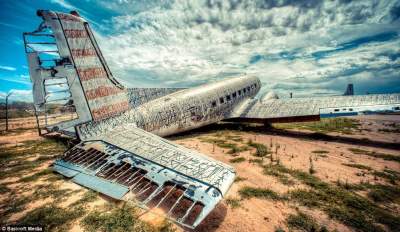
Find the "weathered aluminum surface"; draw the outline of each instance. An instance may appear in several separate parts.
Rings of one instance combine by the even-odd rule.
[[[38,11],[38,14],[43,18],[45,23],[51,28],[56,38],[57,46],[61,57],[68,57],[74,66],[72,75],[76,82],[80,82],[82,87],[72,90],[78,92],[83,90],[85,98],[90,109],[91,117],[95,120],[99,120],[116,115],[129,109],[130,108],[126,91],[115,79],[112,75],[98,47],[88,23],[80,17],[74,15],[49,11]],[[67,67],[61,66],[57,69],[63,69]]]
[[[135,127],[134,125],[125,124],[100,133],[95,133],[86,134],[79,132],[80,137],[83,141],[100,140],[112,144],[129,152],[156,163],[167,168],[175,171],[193,179],[197,179],[218,189],[223,194],[227,191],[233,180],[234,174],[233,168],[221,162],[217,161],[197,152],[176,144]]]
[[[261,101],[255,99],[247,102],[239,112],[235,112],[230,116],[233,118],[257,118],[261,119],[278,118],[319,115],[323,116],[332,116],[355,115],[359,113],[368,111],[372,112],[387,111],[399,111],[398,106],[400,106],[400,94],[372,94],[370,95],[344,96],[316,97],[310,98],[273,99]]]
[[[259,78],[243,76],[234,78],[179,91],[143,104],[131,110],[126,111],[115,117],[111,117],[100,121],[90,122],[81,127],[87,134],[98,133],[99,130],[106,131],[111,129],[116,126],[129,123],[134,124],[138,127],[144,130],[160,136],[165,136],[197,128],[217,122],[228,117],[233,108],[252,97],[256,95],[260,87]],[[246,88],[246,92],[242,92],[239,96],[238,91],[242,91]],[[219,101],[223,98],[223,102]]]
[[[186,89],[187,88],[128,88],[127,91],[129,102],[132,107],[136,107],[140,105],[150,101],[167,95],[181,90]]]
[[[161,207],[171,219],[187,227],[194,228],[207,216],[222,198],[234,180],[235,174],[232,168],[222,163],[214,161],[205,156],[175,144],[139,129],[127,125],[115,128],[107,133],[88,138],[67,152],[61,159],[55,162],[54,169],[58,172],[68,177],[72,177],[72,181],[117,199],[131,200],[137,202],[142,207],[146,208]],[[167,197],[169,204],[162,204]]]

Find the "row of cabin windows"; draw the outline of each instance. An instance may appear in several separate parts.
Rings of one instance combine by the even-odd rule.
[[[393,107],[393,110],[400,110],[400,107]],[[339,112],[341,110],[339,109],[334,109],[335,112]],[[346,111],[348,109],[344,108],[343,107],[342,111]],[[349,108],[348,111],[353,111],[353,109],[351,108]]]
[[[250,92],[251,89],[255,89],[257,86],[257,84],[255,83],[250,86],[248,86],[242,89],[243,90],[237,90],[239,91],[235,92],[230,95],[226,95],[226,97],[220,97],[219,102],[220,100],[220,104],[223,104],[225,101],[226,98],[226,101],[230,101],[233,97],[234,99],[238,96],[241,96],[243,92],[243,95],[247,93],[245,92]],[[213,106],[211,107],[215,107],[217,106],[217,102],[216,101],[212,101],[211,105]]]
[[[400,110],[400,107],[393,107],[393,110]],[[334,109],[334,112],[338,112],[341,110],[339,109]],[[348,108],[348,112],[349,110],[350,112],[353,111],[353,108]],[[346,111],[347,109],[345,108],[343,108],[342,111]]]
[[[339,109],[334,109],[335,112],[339,112],[341,110]],[[343,107],[342,111],[346,111],[348,109],[344,108]],[[351,108],[349,108],[348,111],[353,111],[353,109]]]

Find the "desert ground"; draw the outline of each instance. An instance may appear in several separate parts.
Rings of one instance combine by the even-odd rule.
[[[216,159],[232,165],[237,173],[236,179],[224,199],[195,231],[400,231],[400,115],[378,115],[339,119],[326,119],[319,122],[276,124],[269,126],[250,124],[237,124],[221,123],[167,138],[186,147],[197,150]],[[13,224],[37,224],[44,225],[48,231],[182,231],[186,230],[151,212],[146,212],[130,204],[113,200],[71,182],[51,170],[51,165],[68,147],[71,140],[57,134],[40,137],[34,127],[34,118],[12,119],[11,131],[0,133],[0,225]]]

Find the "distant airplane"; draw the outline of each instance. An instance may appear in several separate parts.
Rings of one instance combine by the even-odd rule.
[[[190,130],[221,121],[266,123],[271,122],[287,122],[317,120],[324,117],[355,115],[361,112],[400,111],[400,94],[388,94],[357,96],[339,96],[280,99],[272,92],[259,99],[255,98],[261,87],[261,82],[257,77],[241,76],[186,89],[154,88],[125,88],[113,76],[101,52],[88,23],[75,10],[68,14],[39,9],[36,14],[44,20],[36,31],[24,34],[25,47],[28,59],[30,75],[33,85],[33,95],[36,114],[44,114],[51,104],[74,106],[76,117],[66,117],[64,121],[51,124],[47,121],[43,128],[50,132],[54,131],[73,135],[81,141],[54,163],[54,170],[82,185],[117,199],[131,200],[147,210],[157,206],[164,210],[167,217],[184,226],[194,228],[209,214],[226,193],[234,181],[235,173],[233,168],[198,152],[173,143],[160,137]]]

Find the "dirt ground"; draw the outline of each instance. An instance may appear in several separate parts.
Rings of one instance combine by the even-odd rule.
[[[10,130],[32,129],[37,128],[37,123],[35,115],[30,117],[20,118],[10,118],[8,121],[8,126],[9,130]],[[47,116],[47,118],[46,119],[44,115],[40,115],[38,118],[40,125],[45,125],[46,121],[49,124],[53,124],[61,121],[65,121],[67,119],[72,119],[76,117],[76,115],[74,114],[55,114]],[[2,117],[0,120],[0,131],[5,131],[6,127],[6,120]]]
[[[219,231],[223,232],[242,231],[288,231],[292,229],[288,226],[287,219],[289,215],[295,214],[299,211],[307,213],[320,225],[331,231],[357,231],[353,227],[332,219],[322,209],[306,207],[296,202],[253,197],[245,198],[239,192],[245,187],[252,187],[272,190],[278,194],[283,195],[299,189],[306,189],[311,188],[302,182],[290,177],[291,184],[283,183],[277,176],[264,174],[264,165],[278,164],[290,169],[308,172],[313,169],[312,175],[327,183],[334,184],[340,182],[348,184],[356,184],[363,183],[388,185],[388,180],[383,176],[375,175],[390,170],[396,173],[400,173],[400,163],[394,160],[385,159],[378,156],[360,154],[384,154],[394,157],[400,156],[399,132],[390,130],[393,126],[400,125],[400,115],[390,116],[382,115],[380,116],[363,116],[358,118],[360,126],[350,134],[343,134],[336,132],[328,133],[321,138],[316,139],[312,132],[300,129],[277,130],[257,127],[255,131],[250,130],[234,129],[239,127],[233,127],[222,130],[210,128],[168,138],[177,143],[200,152],[234,167],[239,178],[233,184],[224,199],[199,227],[195,231]],[[33,182],[25,183],[20,182],[21,178],[29,176],[28,173],[22,176],[0,178],[0,183],[12,190],[14,194],[27,196],[45,184],[54,184],[60,189],[74,192],[57,204],[61,207],[67,207],[82,198],[87,191],[82,187],[62,178],[40,178]],[[0,135],[0,148],[24,146],[22,142],[30,140],[45,140],[33,129],[10,133],[4,133]],[[273,155],[261,159],[254,156],[256,149],[252,148],[241,152],[229,152],[229,148],[218,146],[209,139],[223,138],[239,146],[245,146],[250,140],[255,143],[264,144]],[[5,222],[16,222],[28,212],[51,202],[55,198],[44,198],[36,201],[32,201],[22,210],[10,215]],[[103,206],[112,200],[104,196],[100,196],[86,205],[89,211]],[[140,219],[155,225],[160,225],[164,221],[156,214],[146,213],[141,215]],[[378,203],[395,215],[400,215],[400,206],[398,202]],[[84,231],[79,221],[83,218],[79,217],[70,222],[69,231]],[[50,159],[35,168],[35,171],[45,170],[54,160]],[[0,207],[4,208],[8,203],[7,193],[0,196]],[[34,159],[41,154],[28,154],[27,159]],[[366,198],[366,191],[360,191],[356,193]],[[239,163],[232,160],[240,157],[244,158]],[[174,225],[177,232],[185,229]],[[395,185],[399,184],[396,179]]]
[[[371,174],[361,175],[360,169],[343,165],[344,164],[360,164],[370,167],[374,170],[381,171],[388,169],[400,171],[400,163],[352,153],[349,149],[354,148],[396,155],[400,156],[399,146],[394,149],[386,149],[380,142],[397,142],[400,134],[379,132],[380,128],[386,128],[387,123],[399,122],[400,116],[364,116],[359,118],[361,131],[351,135],[339,135],[345,138],[356,138],[361,140],[349,140],[353,143],[318,141],[300,135],[291,137],[277,133],[265,134],[239,131],[227,132],[242,137],[244,141],[250,140],[267,145],[274,151],[277,146],[279,146],[278,154],[281,164],[289,168],[308,172],[312,158],[315,171],[314,175],[327,182],[333,183],[339,180],[350,183],[368,182],[373,183],[385,183],[384,179],[375,177]],[[269,200],[251,199],[241,201],[241,206],[237,208],[228,207],[226,214],[218,227],[217,231],[273,231],[279,228],[288,230],[285,220],[288,215],[295,212],[298,205],[292,203]],[[189,148],[197,150],[214,158],[234,166],[238,176],[246,179],[233,184],[226,197],[230,198],[239,199],[238,190],[244,186],[248,186],[271,189],[278,193],[284,193],[295,189],[305,187],[298,184],[289,186],[281,183],[273,176],[264,175],[261,168],[256,164],[247,161],[256,158],[252,155],[253,150],[242,152],[234,155],[246,158],[246,162],[234,163],[228,162],[234,156],[226,154],[227,150],[211,144],[202,142],[200,138],[209,136],[209,133],[200,133],[190,138],[181,138],[174,141]],[[326,226],[329,230],[346,231],[352,231],[352,229],[331,219],[321,211],[310,211],[315,220]],[[361,138],[370,138],[371,142],[366,145]],[[328,151],[321,156],[312,151]],[[400,215],[400,208],[397,204],[395,212]],[[308,134],[310,132],[296,129],[298,131]],[[338,137],[339,133],[327,133]],[[267,158],[264,163],[270,163]],[[376,145],[374,141],[379,141]]]

